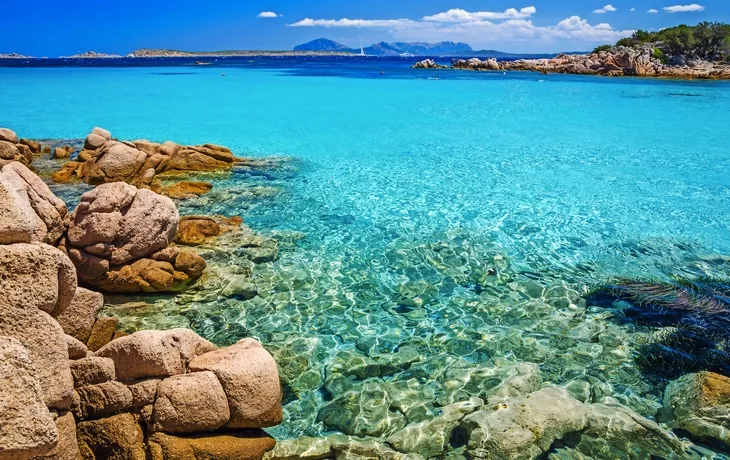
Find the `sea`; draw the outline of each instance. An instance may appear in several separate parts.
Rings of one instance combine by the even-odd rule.
[[[148,308],[107,307],[130,329],[184,326],[223,346],[244,337],[257,337],[278,361],[284,387],[285,423],[268,431],[278,439],[341,433],[385,439],[407,425],[436,417],[444,405],[487,394],[521,363],[536,363],[544,385],[562,385],[583,402],[617,401],[652,419],[660,412],[664,383],[647,378],[635,361],[641,345],[652,338],[652,332],[616,319],[616,311],[590,304],[587,294],[617,280],[656,282],[710,277],[728,279],[730,262],[730,82],[616,78],[532,73],[410,69],[416,58],[277,57],[197,58],[211,64],[195,65],[195,59],[86,59],[0,60],[0,125],[31,139],[81,139],[97,125],[119,138],[228,145],[237,156],[278,159],[273,170],[244,169],[216,181],[212,197],[180,205],[180,214],[240,215],[249,228],[278,242],[278,259],[244,269],[235,246],[209,260],[212,286],[245,272],[260,294],[248,300],[210,294],[205,288],[177,296],[140,297]],[[55,189],[72,207],[80,192],[65,187]]]

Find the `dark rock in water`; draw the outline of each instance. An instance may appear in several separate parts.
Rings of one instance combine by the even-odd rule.
[[[672,380],[688,373],[707,370],[730,376],[730,283],[717,280],[683,281],[668,283],[621,282],[595,291],[587,299],[589,304],[612,308],[617,312],[616,319],[623,323],[632,323],[655,331],[651,341],[639,348],[637,363],[649,377],[660,380]]]

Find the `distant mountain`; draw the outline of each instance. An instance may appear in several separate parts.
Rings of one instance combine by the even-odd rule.
[[[345,52],[352,50],[346,46],[331,40],[323,38],[319,38],[298,46],[294,47],[294,51],[305,52]]]
[[[367,55],[384,56],[393,56],[408,53],[415,55],[428,56],[451,56],[467,54],[471,52],[472,48],[466,43],[445,42],[436,43],[414,42],[410,43],[406,42],[402,42],[390,43],[382,42],[371,46],[364,49]]]
[[[470,45],[460,42],[440,42],[436,43],[418,42],[397,42],[393,43],[381,42],[364,48],[365,54],[371,56],[396,56],[406,53],[418,56],[435,56],[497,58],[503,59],[516,58],[548,58],[553,57],[557,54],[525,54],[507,53],[494,50],[473,50]],[[359,49],[352,49],[340,43],[324,38],[320,38],[295,47],[294,52],[351,52],[357,54],[361,53]]]

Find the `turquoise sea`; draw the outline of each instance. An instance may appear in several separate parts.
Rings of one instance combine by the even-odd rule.
[[[611,321],[608,311],[585,303],[586,292],[616,278],[663,280],[672,277],[727,276],[730,265],[730,83],[690,82],[517,73],[410,70],[408,60],[350,59],[303,60],[269,59],[209,66],[0,68],[0,124],[30,138],[79,139],[97,125],[110,130],[117,138],[228,145],[238,156],[285,157],[284,167],[270,172],[239,171],[218,183],[212,196],[180,205],[181,213],[241,215],[250,228],[279,241],[279,260],[251,268],[260,296],[248,301],[211,294],[204,289],[173,298],[147,298],[152,308],[115,311],[133,327],[190,326],[220,344],[246,336],[258,337],[279,361],[285,385],[285,424],[269,431],[280,439],[340,432],[385,438],[407,424],[430,418],[445,404],[485,392],[521,361],[539,364],[543,381],[564,385],[584,401],[612,397],[652,418],[661,404],[661,387],[645,379],[633,363],[637,345],[647,340],[647,332]],[[209,251],[210,285],[219,285],[242,270],[233,245],[226,252]],[[58,190],[72,203],[73,192]]]

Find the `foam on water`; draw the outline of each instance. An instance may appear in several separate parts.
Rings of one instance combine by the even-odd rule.
[[[566,385],[575,396],[594,401],[608,394],[648,416],[660,406],[660,390],[645,381],[633,363],[634,344],[647,338],[643,332],[611,323],[608,313],[585,304],[581,297],[587,290],[613,277],[726,276],[730,251],[730,164],[727,143],[730,84],[525,74],[406,70],[403,62],[343,60],[320,65],[277,65],[277,69],[227,67],[185,68],[0,69],[0,123],[25,137],[78,138],[98,124],[124,139],[143,138],[191,143],[212,142],[229,146],[239,155],[291,157],[284,167],[265,174],[240,171],[216,183],[214,194],[181,205],[181,213],[240,214],[251,228],[279,241],[279,260],[250,267],[232,240],[221,239],[225,250],[203,247],[210,268],[201,288],[179,297],[144,298],[154,307],[114,310],[129,328],[187,325],[221,344],[249,335],[260,338],[279,361],[286,389],[286,422],[271,432],[282,438],[338,431],[384,437],[404,426],[431,417],[445,404],[488,393],[522,362],[538,363],[544,380]],[[233,278],[250,272],[260,296],[247,301],[221,295]]]

